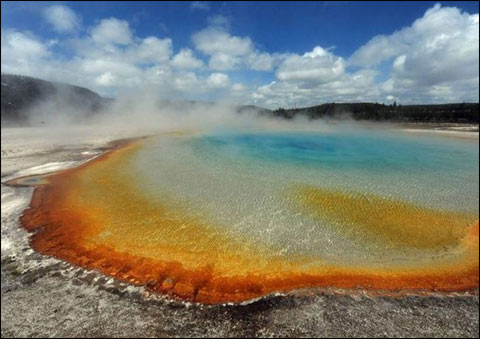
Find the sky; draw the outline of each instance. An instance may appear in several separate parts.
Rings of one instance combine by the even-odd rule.
[[[133,91],[154,91],[161,98],[178,100],[228,101],[271,108],[303,107],[329,102],[369,102],[409,104],[416,103],[479,102],[479,3],[451,1],[437,2],[364,2],[357,1],[299,2],[186,2],[99,1],[57,2],[17,2],[1,1],[1,72],[33,76],[42,79],[65,82],[89,88],[106,97],[119,97]]]

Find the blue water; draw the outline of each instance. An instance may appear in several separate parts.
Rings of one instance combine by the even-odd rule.
[[[283,165],[287,162],[300,167],[311,166],[321,169],[342,170],[364,170],[378,172],[401,171],[457,171],[469,173],[478,173],[479,162],[478,155],[478,144],[436,138],[408,137],[383,133],[350,132],[330,133],[269,133],[247,134],[220,134],[208,136],[195,140],[198,151],[215,154],[226,157],[246,157],[251,159],[278,163]]]

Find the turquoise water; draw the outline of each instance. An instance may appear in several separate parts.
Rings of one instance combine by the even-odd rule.
[[[284,133],[222,134],[204,137],[194,140],[195,145],[199,151],[219,153],[226,157],[237,156],[249,157],[253,160],[276,162],[280,164],[291,163],[301,167],[306,166],[332,170],[361,170],[378,172],[401,171],[430,171],[437,172],[444,171],[449,172],[460,171],[467,174],[474,172],[478,167],[478,145],[437,138],[415,138],[378,132],[374,133],[345,131],[336,133]]]
[[[332,225],[314,218],[295,207],[298,199],[293,189],[297,185],[307,185],[355,194],[370,193],[416,204],[420,208],[427,207],[445,210],[478,213],[479,193],[479,175],[478,142],[434,137],[415,137],[398,132],[371,130],[336,129],[322,132],[231,132],[182,136],[160,136],[148,143],[138,151],[129,170],[145,191],[160,202],[182,207],[188,215],[208,221],[223,233],[235,236],[242,235],[271,247],[279,256],[297,254],[315,254],[333,262],[340,258],[354,262],[366,260],[382,262],[383,255],[389,255],[389,249],[379,244],[366,245],[345,236],[349,225],[336,224]],[[400,261],[402,254],[396,253]]]
[[[478,143],[435,137],[415,137],[393,132],[340,130],[326,133],[278,133],[220,134],[201,137],[191,140],[189,147],[195,150],[196,155],[213,162],[218,161],[236,164],[235,172],[247,166],[260,177],[265,176],[279,177],[282,181],[296,181],[336,189],[352,189],[394,197],[427,206],[445,209],[467,211],[478,211],[478,172],[479,166]]]

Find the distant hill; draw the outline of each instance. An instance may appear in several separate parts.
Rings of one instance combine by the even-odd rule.
[[[102,97],[96,93],[88,89],[63,83],[53,82],[38,79],[26,76],[13,75],[9,74],[1,74],[1,119],[2,123],[14,122],[19,123],[25,122],[33,115],[43,113],[38,111],[39,107],[49,111],[66,111],[73,112],[80,117],[87,117],[103,108],[111,100]]]
[[[271,112],[271,115],[288,119],[291,119],[298,116],[303,116],[311,119],[328,118],[338,119],[347,118],[358,120],[387,121],[400,122],[433,122],[456,123],[468,123],[479,124],[479,103],[460,103],[429,105],[389,105],[374,103],[327,103],[325,104],[305,108],[287,109],[280,108]]]

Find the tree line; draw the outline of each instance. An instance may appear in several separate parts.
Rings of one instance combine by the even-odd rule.
[[[350,118],[356,120],[388,121],[401,122],[437,122],[460,123],[479,123],[479,103],[458,103],[446,104],[424,105],[398,105],[396,103],[389,105],[374,103],[328,103],[310,107],[289,109],[279,108],[271,112],[272,115],[289,119],[299,116],[304,116],[311,119],[330,118],[340,119],[345,118]]]

